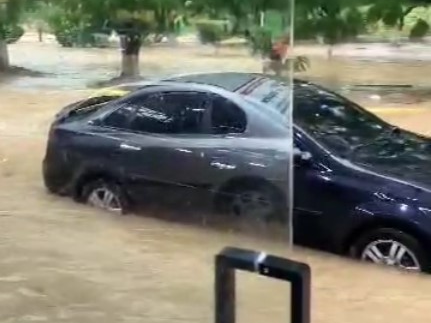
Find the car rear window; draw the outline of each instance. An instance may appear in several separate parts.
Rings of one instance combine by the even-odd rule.
[[[281,81],[272,78],[264,77],[257,77],[252,81],[246,84],[237,91],[239,93],[259,101],[268,105],[280,112],[284,114],[288,109],[290,97],[287,84]]]
[[[258,77],[254,74],[246,73],[238,73],[228,72],[226,73],[213,73],[189,75],[177,76],[162,80],[165,81],[191,83],[203,84],[215,86],[222,88],[229,91],[233,92],[242,87],[246,84],[252,81]]]

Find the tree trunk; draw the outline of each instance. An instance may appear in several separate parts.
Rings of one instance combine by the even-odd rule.
[[[264,27],[265,25],[265,13],[264,11],[260,11],[259,15],[260,15],[259,23],[260,27]]]
[[[127,55],[123,54],[122,58],[121,77],[134,77],[139,76],[139,56],[137,55]]]
[[[8,69],[9,67],[9,59],[7,45],[6,41],[2,39],[0,39],[0,71],[4,71]]]
[[[38,36],[38,40],[39,42],[43,42],[43,30],[42,28],[38,28],[37,30]]]
[[[168,41],[169,45],[173,46],[177,46],[178,44],[177,37],[175,33],[169,33],[167,36]]]
[[[214,55],[218,56],[220,52],[220,44],[221,43],[217,42],[215,43],[214,44]]]
[[[333,55],[333,45],[329,45],[327,49],[327,57],[330,61],[332,59]]]
[[[136,33],[132,33],[122,37],[122,56],[121,77],[134,77],[139,76],[140,72],[139,67],[139,57],[140,49],[142,42],[141,35]]]

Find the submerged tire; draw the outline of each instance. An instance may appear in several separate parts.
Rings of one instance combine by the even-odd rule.
[[[87,204],[96,208],[114,213],[124,214],[129,211],[129,203],[125,193],[121,186],[111,181],[100,179],[99,180],[93,181],[85,185],[84,185],[82,193],[82,200]]]
[[[400,230],[389,228],[382,228],[368,231],[361,235],[351,247],[350,252],[353,257],[376,264],[392,266],[400,269],[420,272],[421,271],[429,272],[431,260],[430,254],[425,252],[425,250],[419,241],[415,237]]]

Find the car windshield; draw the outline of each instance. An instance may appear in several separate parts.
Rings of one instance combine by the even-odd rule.
[[[360,145],[366,145],[374,140],[375,138],[391,132],[392,126],[383,121],[376,116],[366,111],[355,104],[339,96],[314,85],[304,83],[296,85],[295,92],[295,103],[294,116],[296,124],[306,131],[332,152],[338,154],[343,155],[350,151],[351,148]]]
[[[395,160],[400,161],[405,157],[410,160],[413,158],[420,161],[431,161],[431,151],[428,139],[419,136],[399,129],[389,124],[352,102],[338,95],[313,84],[301,82],[295,84],[294,111],[294,122],[333,154],[365,163],[370,159],[376,161],[377,157],[383,162],[389,162]],[[279,99],[282,95],[272,95],[268,89],[266,94],[260,93],[259,100],[280,113],[285,114],[288,101]],[[258,98],[253,92],[250,96]],[[278,92],[281,87],[277,87]]]

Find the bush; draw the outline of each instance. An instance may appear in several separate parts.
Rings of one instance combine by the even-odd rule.
[[[227,26],[225,22],[211,21],[204,22],[200,22],[196,23],[197,30],[198,32],[198,36],[202,44],[211,44],[216,46],[228,35],[228,30]]]
[[[426,36],[430,28],[429,24],[424,20],[422,19],[418,19],[416,23],[412,28],[410,32],[409,38],[412,40],[419,40]]]
[[[76,14],[69,13],[65,13],[61,10],[52,10],[47,20],[49,26],[59,44],[64,47],[73,47],[77,46],[81,47],[88,46],[95,46],[96,41],[94,35],[93,35],[96,29],[91,27],[88,20]]]
[[[25,29],[18,25],[7,25],[5,29],[6,40],[7,44],[12,44],[17,42],[23,35],[25,31],[23,30]]]
[[[61,30],[56,30],[54,33],[56,39],[59,44],[63,47],[71,47],[75,46],[76,42],[77,36],[74,32],[70,30],[66,30],[60,31]]]
[[[65,26],[64,29],[59,28],[53,32],[57,41],[62,47],[98,47],[102,48],[107,46],[105,43],[100,41],[100,38],[97,37],[96,34],[107,34],[102,31],[92,28],[88,27],[81,30],[79,28],[72,26]],[[109,37],[109,35],[106,36]]]
[[[76,45],[79,33],[78,24],[72,19],[68,15],[64,14],[60,11],[52,13],[48,22],[51,29],[57,41],[61,46],[66,47],[72,47]]]
[[[248,36],[248,43],[254,56],[257,53],[264,57],[268,57],[270,55],[272,47],[272,34],[270,30],[264,27],[256,27],[251,29]]]

